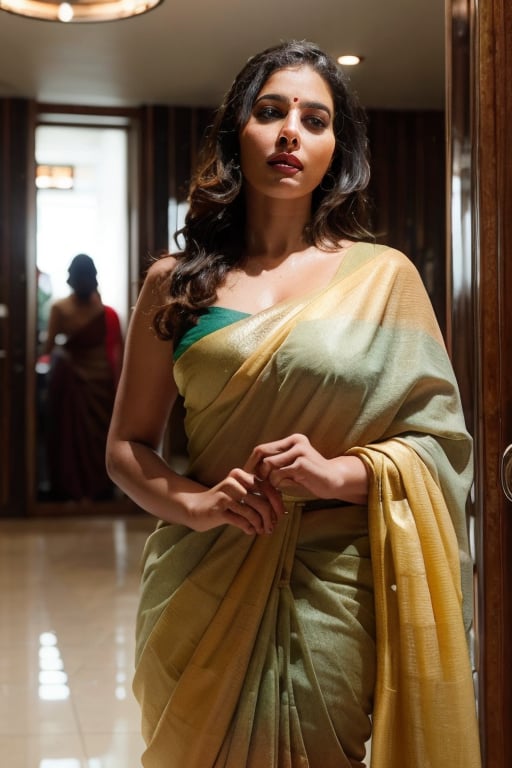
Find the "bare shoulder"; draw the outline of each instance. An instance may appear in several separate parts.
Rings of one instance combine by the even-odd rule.
[[[51,315],[53,316],[53,320],[65,333],[69,332],[69,328],[72,327],[77,319],[82,317],[86,313],[78,311],[71,295],[66,297],[56,300],[51,309]]]
[[[52,309],[54,312],[61,313],[66,312],[70,305],[70,296],[58,299],[52,304]]]
[[[168,285],[175,267],[177,260],[175,255],[169,254],[158,259],[151,264],[145,276],[140,298],[145,303],[158,304],[160,305],[166,302],[168,295]]]
[[[162,282],[163,280],[170,279],[177,262],[177,257],[173,253],[159,258],[152,263],[147,271],[145,280],[155,284]]]

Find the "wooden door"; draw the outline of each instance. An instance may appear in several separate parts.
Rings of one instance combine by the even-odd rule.
[[[479,408],[478,500],[481,511],[481,557],[485,565],[480,595],[482,651],[481,658],[483,693],[482,702],[485,733],[485,751],[488,766],[512,766],[512,505],[503,492],[500,471],[503,453],[512,440],[512,106],[512,6],[509,0],[486,0],[479,4],[476,31],[477,48],[474,92],[476,116],[476,203],[478,215],[478,270],[476,285],[480,367]]]
[[[485,768],[510,768],[512,758],[512,504],[503,491],[501,472],[503,454],[512,441],[512,129],[512,90],[509,83],[512,72],[512,4],[507,0],[449,0],[447,5],[448,81],[448,133],[451,156],[449,166],[450,193],[451,269],[450,342],[470,427],[475,437],[475,484],[472,511],[475,533],[476,582],[476,671],[482,747]]]

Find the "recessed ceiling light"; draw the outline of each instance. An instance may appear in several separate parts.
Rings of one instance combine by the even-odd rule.
[[[340,55],[337,60],[341,65],[348,66],[354,66],[362,62],[363,58],[359,56],[355,55]]]

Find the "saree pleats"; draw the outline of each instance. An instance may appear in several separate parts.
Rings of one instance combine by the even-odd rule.
[[[326,458],[354,451],[368,466],[371,487],[368,509],[349,505],[308,505],[301,489],[287,488],[287,513],[270,536],[247,536],[230,526],[199,534],[181,526],[160,524],[146,545],[137,631],[137,668],[133,687],[142,707],[145,768],[355,768],[362,765],[373,718],[372,768],[477,768],[479,764],[474,700],[466,634],[471,612],[471,567],[465,525],[465,503],[472,475],[472,445],[464,425],[456,382],[430,305],[418,275],[404,255],[383,247],[359,244],[350,248],[335,278],[325,289],[235,322],[193,343],[174,364],[175,379],[185,402],[190,476],[206,485],[214,485],[234,467],[242,467],[255,444],[302,432]]]
[[[314,524],[314,533],[297,542],[301,520],[300,505],[291,504],[290,512],[270,538],[247,537],[230,529],[224,530],[198,564],[182,563],[183,569],[191,571],[162,610],[141,653],[133,688],[144,709],[144,735],[149,746],[142,761],[145,766],[230,767],[316,766],[320,768],[354,765],[345,757],[339,736],[342,716],[348,715],[347,741],[357,730],[356,753],[369,734],[368,716],[361,712],[361,687],[357,656],[343,659],[342,626],[345,621],[357,624],[353,617],[367,601],[366,630],[359,631],[367,649],[366,690],[363,694],[368,712],[374,683],[373,664],[374,647],[372,579],[367,535],[351,534],[338,542],[348,550],[314,557],[319,535],[329,540],[335,518],[328,512],[311,513],[306,531]],[[308,620],[315,614],[323,619],[311,637]],[[173,535],[177,527],[163,526],[153,536]],[[332,665],[332,645],[340,642],[340,658]],[[322,559],[320,578],[307,564]],[[181,543],[177,541],[171,551],[174,570]],[[159,595],[151,595],[151,584],[146,584],[146,596],[157,602]],[[341,615],[336,603],[345,599],[348,607]],[[345,690],[346,705],[340,709],[337,698]],[[362,575],[358,547],[367,560]],[[351,516],[360,529],[361,511]],[[189,549],[184,545],[182,555],[186,561]]]

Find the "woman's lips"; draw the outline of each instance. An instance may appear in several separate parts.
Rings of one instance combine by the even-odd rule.
[[[294,155],[290,153],[277,153],[279,154],[272,155],[267,162],[270,165],[285,173],[295,173],[303,169],[303,166],[300,160]]]

